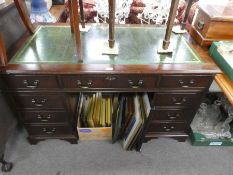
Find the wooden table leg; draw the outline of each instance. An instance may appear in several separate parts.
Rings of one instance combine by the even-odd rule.
[[[0,66],[6,66],[7,62],[8,62],[7,57],[6,50],[4,44],[3,38],[1,32],[0,34]]]
[[[80,31],[79,26],[79,22],[78,5],[77,0],[71,0],[71,13],[73,17],[73,20],[71,22],[71,26],[73,26],[74,34],[75,35],[76,47],[78,59],[79,62],[82,62],[83,61],[82,57],[81,42]]]
[[[85,18],[83,4],[83,0],[79,0],[80,12],[81,22],[82,28],[85,28]]]
[[[163,41],[163,48],[164,50],[168,49],[170,43],[170,39],[173,25],[174,25],[174,21],[176,16],[177,8],[178,8],[179,0],[172,0],[169,14],[169,19],[168,17],[166,32],[165,37]]]
[[[114,47],[115,41],[115,3],[116,5],[115,0],[108,0],[109,4],[109,47],[112,48]]]
[[[185,14],[183,19],[181,23],[181,30],[184,30],[185,28],[187,19],[192,5],[193,0],[187,0],[186,5]]]
[[[71,0],[68,0],[69,14],[70,18],[71,32],[73,33],[74,32],[73,21],[73,14],[71,6]]]
[[[22,0],[14,0],[15,4],[16,7],[19,13],[22,20],[28,31],[32,34],[33,34],[35,30],[33,25],[32,24],[28,15],[23,5],[23,4]]]

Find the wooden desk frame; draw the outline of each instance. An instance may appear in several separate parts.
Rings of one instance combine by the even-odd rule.
[[[77,143],[78,138],[77,127],[76,109],[74,104],[77,104],[77,99],[73,105],[73,99],[78,93],[97,92],[103,92],[118,93],[122,92],[127,93],[149,92],[151,96],[151,105],[152,109],[148,120],[144,126],[144,130],[136,149],[140,151],[142,143],[154,138],[163,137],[168,137],[183,141],[188,137],[189,125],[194,116],[202,97],[208,89],[215,75],[221,72],[209,56],[207,50],[204,50],[194,43],[192,39],[187,35],[190,44],[199,54],[203,61],[203,64],[176,64],[132,65],[81,64],[8,64],[3,44],[0,44],[2,65],[1,72],[1,77],[3,84],[3,91],[7,96],[19,118],[26,128],[29,134],[28,138],[31,144],[35,144],[41,140],[53,138],[66,140],[72,143]],[[81,45],[79,27],[79,22],[76,18],[78,13],[76,0],[70,0],[71,4],[71,31],[74,31],[77,47],[77,53],[81,54]],[[76,86],[77,79],[81,81],[84,85],[90,80],[94,83],[89,88],[85,89]],[[43,123],[37,115],[47,116],[49,114],[56,117],[48,123]],[[35,32],[28,20],[24,20],[30,33]],[[136,89],[131,86],[140,81],[144,82]],[[22,10],[22,2],[15,0],[18,8]],[[26,19],[24,12],[19,13]],[[102,83],[107,81],[112,81],[108,83]],[[177,0],[172,2],[177,4]],[[161,102],[157,101],[161,98]],[[162,101],[164,99],[168,100]]]

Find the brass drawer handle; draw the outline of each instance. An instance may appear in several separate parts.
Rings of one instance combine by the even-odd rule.
[[[164,130],[166,131],[170,131],[172,130],[168,128],[166,129]]]
[[[37,115],[37,119],[38,119],[42,122],[47,122],[51,119],[51,115],[49,113],[47,116],[43,116],[39,114]]]
[[[140,88],[143,84],[143,80],[138,80],[138,81],[135,85],[134,82],[132,80],[128,80],[128,82],[131,87],[132,88],[137,89],[135,88]]]
[[[39,100],[35,99],[32,99],[31,101],[35,106],[40,107],[41,107],[46,103],[47,99],[44,99],[40,100],[40,103],[39,101],[38,103]]]
[[[176,127],[173,126],[169,127],[165,126],[162,128],[166,131],[171,131]]]
[[[92,84],[92,80],[87,80],[89,81],[85,84],[87,85],[82,85],[82,82],[79,80],[77,80],[77,84],[78,88],[86,89],[90,88]]]
[[[198,21],[197,26],[198,29],[201,30],[204,28],[205,23],[204,19],[202,19]]]
[[[174,120],[172,119],[176,119],[180,117],[180,115],[181,114],[177,113],[173,115],[171,115],[168,111],[167,117],[168,115],[169,119]]]
[[[116,79],[116,77],[112,76],[107,76],[105,79],[109,81],[117,80]]]
[[[57,128],[54,128],[50,129],[50,130],[46,128],[42,128],[43,132],[45,132],[47,134],[51,134],[55,133],[56,129]]]
[[[28,81],[29,80],[23,80],[23,84],[28,88],[33,88],[31,89],[37,88],[39,84],[39,80],[34,80],[31,85]]]
[[[179,100],[174,97],[172,97],[172,99],[175,105],[181,105],[186,102],[186,97],[183,97],[178,101]]]
[[[191,86],[196,83],[195,82],[192,78],[190,81],[186,83],[182,80],[180,80],[178,81],[181,86],[182,87],[186,88]]]

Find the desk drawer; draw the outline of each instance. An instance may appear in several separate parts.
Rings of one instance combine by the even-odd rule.
[[[62,135],[73,134],[74,131],[73,130],[71,126],[67,125],[30,125],[26,126],[27,130],[29,134],[29,135],[33,135],[48,136],[53,136]]]
[[[64,105],[65,100],[63,96],[61,95],[56,94],[52,95],[45,94],[41,95],[30,95],[24,94],[26,95],[13,95],[13,97],[15,104],[18,109],[64,109],[65,107],[65,103]]]
[[[151,110],[150,114],[151,120],[151,122],[156,121],[190,121],[193,117],[195,113],[195,111],[191,109],[157,109],[159,110],[155,109],[157,110]]]
[[[168,123],[160,122],[158,123],[152,122],[148,125],[147,130],[148,133],[165,132],[183,132],[187,130],[188,125],[185,123],[174,123],[166,122]]]
[[[113,81],[111,81],[111,88],[122,88],[139,89],[150,88],[148,89],[156,88],[157,78],[157,76],[148,74],[150,75],[130,74],[126,74],[122,75],[117,75],[112,77]]]
[[[68,117],[65,111],[58,112],[56,111],[51,111],[47,112],[41,111],[22,111],[24,112],[20,112],[22,120],[25,122],[23,123],[63,123],[68,122]]]
[[[202,95],[202,93],[156,93],[154,96],[154,102],[155,106],[193,106],[197,105],[201,101]]]
[[[105,88],[109,88],[109,85],[110,81],[106,79],[107,77],[107,75],[75,75],[71,76],[61,76],[62,81],[64,89],[65,88],[69,88],[86,89]]]
[[[213,77],[212,76],[192,75],[163,75],[160,80],[159,87],[162,88],[182,88],[186,89],[193,88],[208,88],[211,83],[213,79]]]
[[[107,75],[101,75],[89,76],[85,75],[61,76],[64,88],[75,88],[82,89],[109,88],[113,89],[118,88],[136,89],[145,88],[155,88],[155,85],[157,81],[157,77],[153,75],[148,75],[132,74],[116,75],[108,74],[110,75],[105,74]]]
[[[22,89],[34,89],[51,88],[58,88],[58,84],[55,76],[45,75],[8,75],[4,76],[4,81],[5,81],[8,88],[13,89],[21,88]]]

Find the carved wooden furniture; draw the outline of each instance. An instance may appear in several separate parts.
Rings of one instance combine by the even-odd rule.
[[[163,42],[163,49],[166,50],[169,48],[171,33],[175,18],[177,9],[178,8],[179,0],[172,0],[171,2],[171,6],[169,14],[168,22],[167,23],[166,32]]]
[[[199,10],[193,26],[191,26],[190,33],[193,38],[202,46],[210,46],[213,41],[228,40],[233,40],[233,9],[232,5],[213,5],[215,6],[208,4],[199,4]]]
[[[155,52],[155,48],[159,47],[159,40],[162,41],[165,34],[165,28],[154,28],[154,26],[116,26],[116,40],[120,43],[119,54],[115,56],[109,55],[102,55],[99,43],[106,40],[108,33],[108,27],[104,25],[93,25],[90,31],[81,35],[82,41],[82,52],[79,53],[83,63],[80,63],[76,56],[76,44],[79,39],[70,32],[69,26],[63,25],[58,26],[43,26],[38,28],[36,33],[29,38],[26,43],[20,43],[22,47],[9,61],[1,70],[1,77],[4,83],[3,90],[11,102],[21,121],[27,129],[29,142],[34,144],[41,140],[53,138],[63,139],[75,144],[78,140],[76,111],[79,93],[87,92],[85,93],[98,91],[112,93],[134,93],[147,92],[149,95],[151,108],[150,115],[144,126],[144,131],[140,140],[141,144],[145,141],[155,138],[164,137],[174,138],[180,141],[184,141],[188,137],[189,125],[204,94],[208,89],[212,81],[215,74],[221,72],[209,56],[206,51],[194,44],[188,35],[186,38],[178,35],[171,35],[173,41],[177,46],[172,54],[165,54],[161,55]],[[79,30],[77,20],[72,26],[74,32]],[[71,14],[78,14],[74,10]],[[76,6],[75,1],[70,2]]]
[[[185,9],[185,13],[183,19],[181,23],[181,30],[184,30],[186,25],[186,22],[188,18],[191,7],[194,0],[187,0]]]

